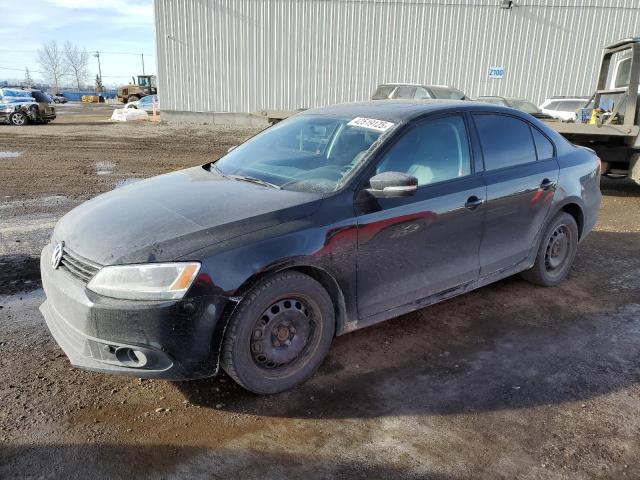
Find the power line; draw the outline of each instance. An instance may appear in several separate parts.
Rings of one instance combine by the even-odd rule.
[[[138,56],[144,54],[145,56],[154,57],[154,55],[143,52],[119,52],[105,51],[93,49],[89,49],[85,50],[89,53],[94,52],[99,52],[100,54],[119,55],[131,55]],[[38,50],[24,50],[4,49],[0,49],[0,54],[5,53],[11,54],[12,53],[38,53]]]

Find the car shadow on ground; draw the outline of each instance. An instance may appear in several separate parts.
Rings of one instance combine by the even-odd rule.
[[[640,186],[633,181],[627,178],[617,178],[601,177],[601,191],[604,196],[619,197],[640,197]]]
[[[202,447],[166,445],[64,444],[47,445],[0,446],[0,478],[63,478],[68,480],[93,478],[124,479],[221,478],[262,479],[266,478],[343,479],[363,479],[382,478],[387,479],[456,480],[451,475],[420,473],[394,467],[391,462],[379,458],[380,463],[370,459],[366,461],[338,459],[299,453],[270,452],[241,449],[209,449]]]
[[[291,391],[277,395],[259,396],[246,392],[226,376],[207,380],[174,383],[188,401],[200,406],[256,415],[308,418],[360,418],[401,415],[451,414],[525,408],[580,401],[638,384],[637,366],[640,356],[640,283],[619,286],[615,304],[607,295],[625,272],[640,271],[640,258],[630,256],[637,248],[639,234],[594,232],[582,250],[570,280],[556,288],[535,287],[515,276],[476,291],[370,328],[336,338],[329,357],[311,380]],[[604,248],[612,242],[619,246],[614,254]]]

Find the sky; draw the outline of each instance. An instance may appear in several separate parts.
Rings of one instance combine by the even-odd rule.
[[[91,53],[99,51],[104,86],[127,83],[133,75],[142,74],[142,61],[139,53],[144,53],[145,73],[156,74],[153,11],[153,0],[0,0],[0,15],[2,27],[0,31],[0,80],[24,80],[24,67],[28,67],[34,80],[44,80],[37,62],[37,50],[45,43],[55,41],[61,46],[68,41]],[[89,71],[92,80],[98,72],[97,59],[91,56]]]

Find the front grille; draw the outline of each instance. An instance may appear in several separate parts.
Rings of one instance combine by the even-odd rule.
[[[97,273],[101,266],[82,257],[72,252],[68,249],[64,247],[60,267],[65,269],[74,276],[86,283]]]

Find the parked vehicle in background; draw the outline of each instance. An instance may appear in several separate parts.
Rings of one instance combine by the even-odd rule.
[[[156,112],[160,111],[158,99],[157,95],[151,95],[144,97],[139,100],[127,103],[124,108],[140,109],[150,113],[152,113],[154,108],[154,102]]]
[[[509,97],[493,96],[479,96],[476,100],[484,102],[503,106],[516,109],[522,111],[540,119],[549,119],[554,118],[549,115],[544,113],[533,103],[525,99]]]
[[[51,100],[49,96],[38,90],[33,89],[11,88],[0,88],[0,121],[17,126],[22,126],[32,123],[48,123],[56,118],[55,108],[51,104]]]
[[[640,186],[640,37],[621,39],[604,47],[600,70],[596,76],[594,94],[584,101],[576,123],[555,122],[549,126],[560,133],[573,143],[586,146],[595,150],[602,160],[602,172],[620,177],[628,176]]]
[[[157,94],[156,75],[138,75],[137,82],[132,76],[132,83],[118,88],[117,93],[117,98],[123,103],[127,103],[138,100],[148,95],[153,95]]]
[[[141,181],[99,196],[72,210],[59,221],[41,256],[42,281],[47,300],[40,308],[52,333],[75,366],[106,372],[165,379],[183,379],[213,376],[220,366],[239,384],[257,394],[285,391],[310,377],[328,353],[333,337],[392,318],[521,272],[528,281],[545,286],[557,285],[567,277],[580,243],[595,224],[600,202],[598,158],[592,150],[573,145],[533,117],[512,109],[472,102],[448,101],[374,101],[317,108],[294,116],[258,134],[214,162]]]
[[[539,107],[542,112],[554,118],[567,122],[572,122],[576,120],[576,111],[583,107],[589,102],[590,97],[562,97],[554,96],[544,101]]]
[[[444,85],[427,85],[404,83],[388,83],[379,85],[376,90],[371,96],[371,100],[394,99],[437,99],[460,100],[469,100],[465,93],[458,89]]]
[[[58,94],[48,93],[47,94],[51,99],[52,102],[58,104],[63,103],[63,104],[68,102],[68,99],[62,95]]]

